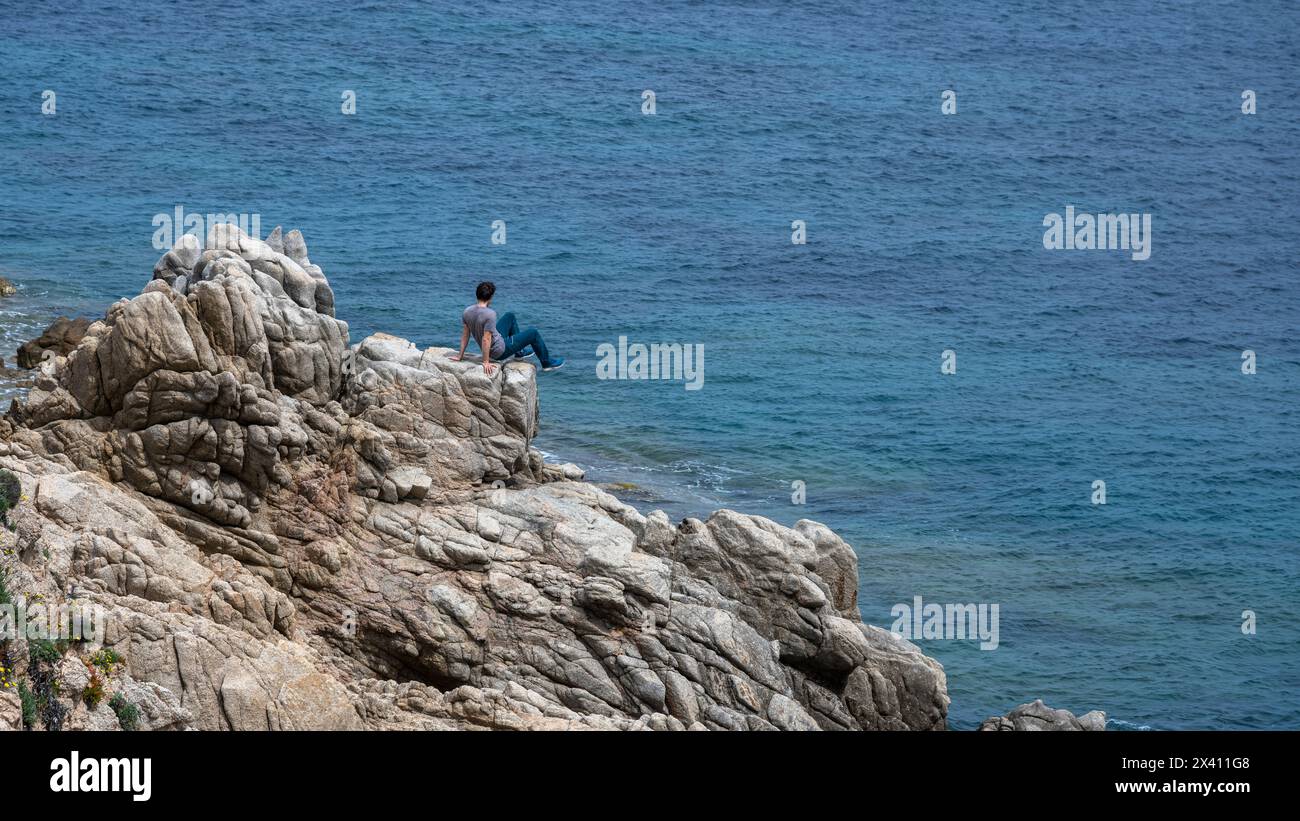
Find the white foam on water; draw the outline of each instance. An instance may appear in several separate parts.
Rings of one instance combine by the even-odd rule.
[[[1116,730],[1131,731],[1153,731],[1156,729],[1149,725],[1139,724],[1125,721],[1121,719],[1108,718],[1105,723],[1109,727],[1113,726]]]

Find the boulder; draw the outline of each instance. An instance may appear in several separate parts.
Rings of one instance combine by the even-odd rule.
[[[22,718],[22,704],[18,692],[11,688],[0,689],[0,731],[19,731],[23,729]]]
[[[83,317],[77,318],[59,317],[38,337],[22,344],[17,352],[16,363],[20,368],[31,369],[38,367],[42,361],[55,356],[65,356],[77,347],[85,336],[91,324],[90,320]]]
[[[979,730],[985,731],[1105,731],[1106,714],[1102,711],[1094,710],[1077,717],[1067,710],[1049,708],[1041,699],[1018,706],[1003,716],[990,718],[981,723]]]

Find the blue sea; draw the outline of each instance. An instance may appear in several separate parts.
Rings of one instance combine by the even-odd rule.
[[[300,227],[356,339],[382,329],[430,346],[457,343],[459,315],[480,278],[497,283],[496,306],[539,328],[568,366],[540,376],[543,429],[536,446],[601,481],[633,483],[636,504],[684,518],[727,506],[789,524],[806,517],[833,526],[859,553],[862,617],[888,628],[895,603],[998,603],[999,648],[956,639],[919,642],[946,667],[957,729],[1039,696],[1056,708],[1106,710],[1113,728],[1300,728],[1300,266],[1295,243],[1300,216],[1300,7],[1290,0],[1220,4],[960,2],[366,3],[2,3],[0,21],[0,272],[22,288],[0,307],[0,356],[61,313],[101,314],[110,301],[139,293],[160,253],[152,245],[155,214],[257,213],[262,229]],[[1080,212],[1152,214],[1151,258],[1140,262],[1124,251],[1045,250],[1043,218],[1070,205]],[[705,384],[597,379],[597,346],[619,340],[705,345]],[[956,352],[956,374],[940,373],[943,351]],[[1242,374],[1242,351],[1255,351],[1257,373]],[[957,114],[941,113],[943,91],[955,91]],[[807,244],[791,243],[793,221],[805,221]],[[491,243],[493,221],[506,222],[506,244]],[[1256,114],[1241,113],[1245,89],[1256,92]],[[55,114],[42,115],[43,91],[55,91]],[[655,92],[655,114],[642,114],[642,91]],[[1106,504],[1092,504],[1094,481],[1105,481]],[[343,92],[355,92],[356,114],[342,114]],[[792,503],[792,482],[805,482],[806,503]],[[1256,633],[1243,634],[1243,610],[1255,613]]]

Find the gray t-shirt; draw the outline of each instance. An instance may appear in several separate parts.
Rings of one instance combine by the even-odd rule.
[[[492,334],[491,354],[494,359],[503,355],[505,348],[504,340],[497,330],[497,313],[490,308],[475,304],[466,308],[462,316],[462,321],[469,329],[472,339],[479,343],[480,347],[485,330],[490,330]]]

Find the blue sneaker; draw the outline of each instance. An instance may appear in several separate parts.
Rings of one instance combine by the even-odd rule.
[[[562,357],[552,357],[551,360],[542,367],[542,371],[552,371],[560,368],[564,365],[565,359]]]

